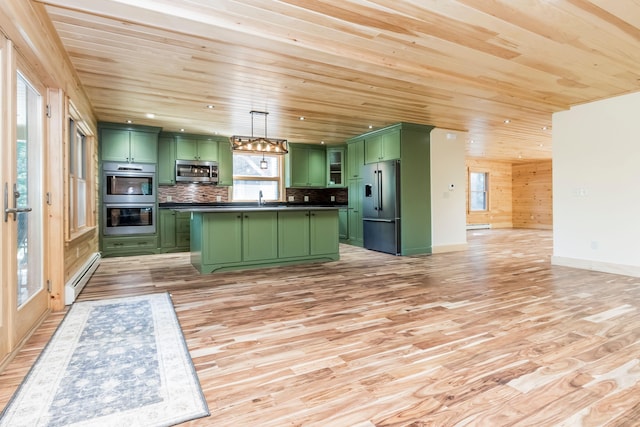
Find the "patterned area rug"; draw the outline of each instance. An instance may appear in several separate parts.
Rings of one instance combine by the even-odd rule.
[[[169,294],[164,293],[142,296],[96,301],[77,302],[72,306],[50,341],[1,415],[0,427],[69,426],[169,426],[210,414],[184,340]]]

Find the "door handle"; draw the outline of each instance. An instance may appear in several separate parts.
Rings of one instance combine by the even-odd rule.
[[[17,202],[21,194],[17,190],[17,184],[14,183],[13,188],[13,203],[14,207],[12,208],[9,207],[9,195],[8,184],[9,183],[5,182],[4,191],[4,222],[8,222],[8,218],[9,214],[13,214],[13,220],[16,221],[18,213],[31,212],[33,208],[27,207],[17,207]]]

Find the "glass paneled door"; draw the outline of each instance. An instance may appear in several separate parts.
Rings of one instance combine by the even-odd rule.
[[[8,310],[9,337],[12,349],[24,338],[48,309],[48,293],[45,281],[45,243],[43,179],[45,175],[44,158],[45,117],[42,93],[44,89],[33,84],[26,75],[18,71],[15,75],[15,87],[12,119],[15,125],[9,133],[11,144],[3,144],[3,153],[13,160],[4,173],[3,192],[3,231],[8,238],[3,239],[3,251],[8,255],[3,259],[11,261],[4,273],[9,287],[2,302],[3,308]]]

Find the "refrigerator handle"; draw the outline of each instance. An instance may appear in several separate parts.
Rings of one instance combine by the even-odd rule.
[[[382,174],[382,170],[379,170],[378,173],[378,210],[382,212],[383,207],[382,204],[383,196],[382,198],[383,193],[382,182],[383,184]]]

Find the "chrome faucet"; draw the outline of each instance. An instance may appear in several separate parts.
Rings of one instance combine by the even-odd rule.
[[[258,204],[259,206],[263,205],[263,194],[262,190],[259,190],[258,200]]]

